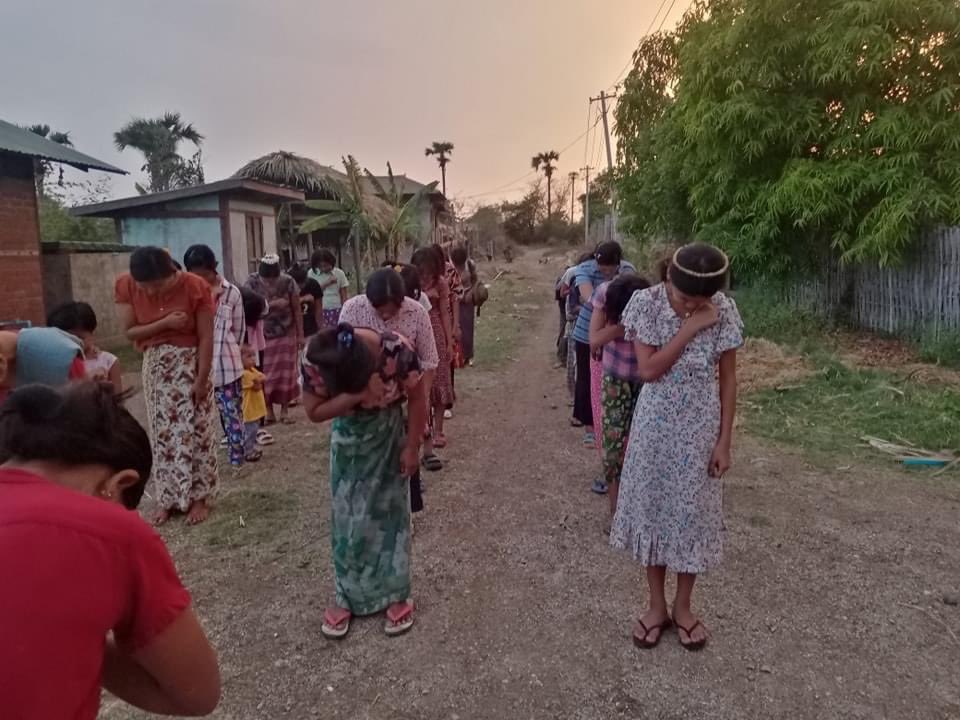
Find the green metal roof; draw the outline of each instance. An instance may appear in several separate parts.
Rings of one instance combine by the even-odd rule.
[[[10,123],[0,120],[0,152],[9,152],[45,160],[64,163],[84,171],[94,169],[121,174],[128,174],[124,170],[79,152],[70,147],[56,143]]]

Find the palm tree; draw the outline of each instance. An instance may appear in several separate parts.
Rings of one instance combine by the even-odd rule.
[[[547,180],[547,219],[549,220],[552,215],[552,201],[551,186],[552,175],[557,167],[551,163],[559,160],[559,155],[556,151],[552,151],[542,152],[532,158],[531,165],[536,172],[542,169]]]
[[[365,243],[367,260],[372,264],[374,257],[373,242],[384,237],[383,228],[390,224],[393,214],[383,201],[366,193],[363,186],[363,174],[358,163],[351,154],[342,159],[345,170],[344,182],[331,177],[333,199],[314,199],[305,201],[306,207],[325,213],[305,220],[297,230],[302,235],[333,227],[344,227],[348,229],[356,276],[357,292],[362,293],[362,271],[360,247]]]
[[[395,259],[399,257],[401,245],[406,240],[415,240],[421,227],[419,209],[426,198],[434,192],[438,184],[436,180],[422,187],[405,201],[401,185],[397,183],[390,163],[387,162],[388,184],[386,188],[381,181],[368,170],[364,170],[368,179],[373,186],[376,196],[384,200],[391,208],[391,215],[386,218],[387,222],[379,228],[382,235],[386,259]]]
[[[430,147],[425,149],[425,156],[436,156],[441,170],[442,178],[442,192],[446,198],[446,178],[445,169],[450,160],[450,155],[454,149],[454,145],[447,141],[434,141]]]
[[[68,132],[51,131],[50,125],[45,124],[36,124],[25,128],[30,132],[56,143],[73,148],[73,145]],[[45,179],[52,169],[52,164],[48,161],[35,158],[34,162],[37,191],[40,198],[45,197]],[[61,164],[59,179],[59,184],[63,185],[63,170]]]
[[[149,184],[146,190],[138,184],[137,188],[142,192],[159,192],[204,182],[200,161],[200,147],[204,138],[191,123],[183,123],[180,113],[168,112],[157,118],[134,118],[114,134],[114,141],[118,150],[122,151],[129,147],[139,150],[144,156],[145,162],[141,169],[149,174]],[[177,152],[179,144],[184,141],[190,142],[199,149],[191,161],[186,161]]]

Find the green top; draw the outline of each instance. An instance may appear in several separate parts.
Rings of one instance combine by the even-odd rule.
[[[320,272],[312,269],[308,271],[308,277],[316,281],[323,288],[322,307],[325,310],[329,310],[340,309],[342,305],[341,294],[341,289],[349,286],[349,282],[344,272],[339,268],[335,268],[330,272]]]

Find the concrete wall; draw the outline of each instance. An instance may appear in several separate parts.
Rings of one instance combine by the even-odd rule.
[[[45,254],[43,258],[43,283],[47,307],[51,309],[62,303],[70,301],[81,301],[89,303],[97,314],[98,322],[97,335],[101,344],[110,345],[123,340],[123,331],[119,324],[115,309],[113,293],[116,277],[129,269],[129,253],[96,252],[92,253],[67,253]]]
[[[0,274],[3,278],[3,286],[0,292],[0,321],[25,320],[42,325],[45,319],[40,250],[39,223],[32,159],[7,153],[0,153]]]

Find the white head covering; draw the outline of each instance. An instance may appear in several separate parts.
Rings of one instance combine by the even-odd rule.
[[[280,263],[280,259],[279,255],[275,254],[267,254],[262,257],[261,262],[267,265],[277,265]]]

